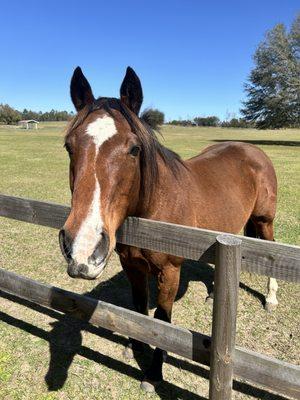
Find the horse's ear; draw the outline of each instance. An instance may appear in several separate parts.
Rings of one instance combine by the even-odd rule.
[[[70,88],[70,92],[72,100],[76,110],[79,111],[83,108],[88,104],[92,104],[95,100],[89,83],[82,72],[81,68],[77,67],[74,71],[71,81]]]
[[[126,74],[122,83],[120,90],[120,95],[121,101],[127,105],[134,113],[138,115],[143,101],[143,95],[142,88],[140,80],[134,71],[131,67],[127,67]]]

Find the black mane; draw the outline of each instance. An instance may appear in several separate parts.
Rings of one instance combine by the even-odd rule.
[[[104,110],[113,117],[112,110],[117,110],[122,114],[130,126],[133,132],[140,140],[142,149],[140,158],[141,176],[141,189],[144,201],[150,200],[152,190],[153,190],[159,178],[158,161],[158,157],[160,157],[167,167],[171,170],[175,177],[178,175],[180,163],[183,165],[183,161],[178,154],[167,148],[160,143],[153,129],[144,121],[137,116],[125,105],[118,99],[114,98],[107,98],[101,97],[94,101],[94,103],[85,107],[73,120],[69,128],[69,132],[74,129],[82,123],[90,113],[96,110]]]

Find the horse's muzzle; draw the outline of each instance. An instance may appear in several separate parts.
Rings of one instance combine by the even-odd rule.
[[[93,252],[84,263],[78,261],[72,257],[72,244],[73,242],[71,237],[66,230],[62,229],[59,233],[59,242],[62,253],[68,263],[68,267],[67,271],[69,276],[73,278],[79,278],[86,279],[90,280],[98,278],[102,273],[106,265],[106,263],[109,257],[109,238],[108,234],[104,231],[102,232],[101,237]]]
[[[75,278],[80,278],[84,279],[91,280],[98,278],[102,273],[103,272],[106,265],[105,261],[95,266],[94,265],[78,264],[72,260],[68,265],[68,267],[67,272],[70,277]]]

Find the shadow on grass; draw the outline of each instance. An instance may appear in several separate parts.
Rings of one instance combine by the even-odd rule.
[[[130,285],[124,272],[121,271],[108,280],[101,282],[90,292],[85,294],[98,300],[114,304],[114,305],[134,310],[134,309],[131,297],[131,290]],[[207,293],[209,294],[213,291],[214,269],[213,267],[206,263],[189,260],[185,260],[181,268],[180,283],[177,295],[175,301],[180,300],[187,292],[190,282],[202,282],[206,287]],[[149,283],[150,287],[149,309],[153,309],[156,307],[157,289],[156,280],[152,276]],[[265,303],[265,299],[264,295],[248,286],[243,283],[240,283],[240,288],[251,294],[254,297],[258,299],[263,307]]]
[[[5,322],[49,342],[50,354],[50,361],[48,371],[45,378],[49,391],[57,391],[63,387],[68,377],[69,368],[76,354],[103,365],[138,381],[142,381],[143,373],[151,363],[152,349],[146,345],[146,352],[142,354],[136,354],[135,357],[140,369],[128,365],[125,361],[117,360],[88,348],[82,345],[82,331],[87,331],[123,346],[127,345],[127,339],[102,328],[96,328],[87,322],[79,321],[72,317],[5,293],[0,291],[0,296],[23,305],[57,320],[52,324],[52,331],[48,333],[42,329],[21,320],[0,312],[0,319]],[[123,272],[120,272],[106,282],[102,282],[91,292],[86,293],[88,296],[120,306],[133,309],[131,301],[130,286]],[[213,284],[213,268],[207,264],[186,261],[182,269],[181,280],[177,300],[183,296],[187,290],[190,281],[203,281],[210,292]],[[161,399],[169,399],[178,398],[196,400],[206,400],[205,398],[168,382],[163,382],[156,390]],[[272,394],[262,389],[255,388],[248,384],[234,381],[234,389],[240,392],[258,398],[267,398],[271,400],[285,400],[285,397]],[[209,380],[209,371],[201,366],[188,361],[169,356],[166,362],[176,367],[191,372]],[[149,307],[155,307],[155,284],[152,280],[151,285],[153,289]],[[242,288],[249,291],[261,301],[264,296],[242,284]]]
[[[270,145],[287,146],[300,147],[300,141],[296,141],[272,140],[237,140],[227,139],[219,140],[221,139],[216,139],[212,141],[215,142],[226,142],[226,141],[230,142],[234,142],[238,141],[239,142],[248,143],[256,145]]]

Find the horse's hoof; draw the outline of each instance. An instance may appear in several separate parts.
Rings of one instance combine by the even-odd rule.
[[[271,313],[276,310],[277,306],[278,305],[273,303],[267,302],[265,304],[265,310],[269,313]]]
[[[159,380],[158,382],[152,381],[147,381],[145,380],[141,382],[140,388],[144,391],[148,393],[154,393],[156,388],[160,382]]]

